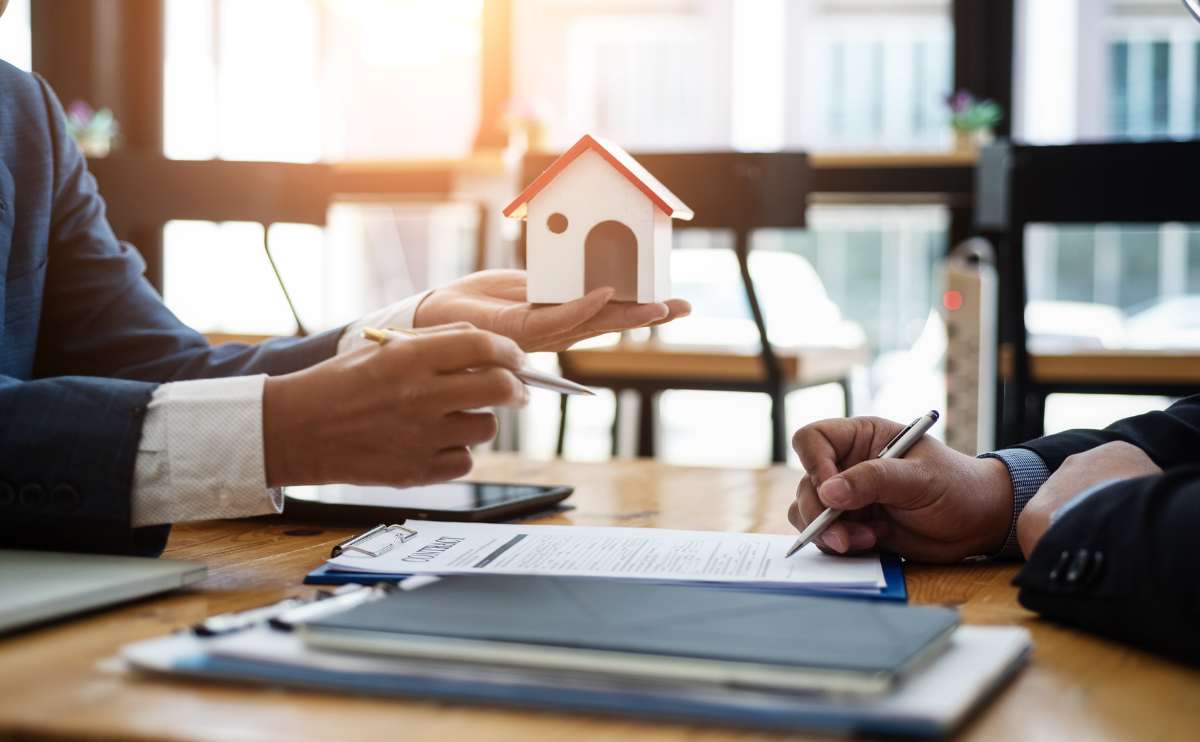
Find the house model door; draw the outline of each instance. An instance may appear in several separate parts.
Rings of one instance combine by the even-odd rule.
[[[618,220],[605,220],[592,227],[588,232],[584,241],[584,293],[600,288],[611,287],[617,290],[614,299],[621,301],[638,301],[638,240],[632,229]]]

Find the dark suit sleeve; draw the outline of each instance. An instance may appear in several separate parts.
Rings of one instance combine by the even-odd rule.
[[[1123,441],[1139,447],[1161,468],[1166,469],[1180,465],[1200,463],[1200,395],[1193,395],[1177,402],[1165,410],[1151,412],[1121,420],[1102,430],[1072,430],[1027,442],[1019,446],[1035,451],[1052,471],[1056,470],[1068,456],[1088,450],[1109,442]]]
[[[1184,661],[1200,665],[1200,531],[1200,466],[1175,467],[1165,474],[1119,482],[1098,491],[1067,512],[1048,530],[1016,578],[1022,604],[1054,620],[1130,643]]]
[[[55,171],[49,255],[34,376],[84,375],[158,382],[264,373],[274,375],[307,367],[334,354],[341,329],[304,339],[279,340],[260,346],[233,344],[211,347],[203,336],[180,322],[165,306],[143,275],[144,263],[134,248],[117,240],[106,219],[104,202],[78,148],[65,131],[63,112],[51,89],[39,79],[45,101]],[[222,286],[212,286],[213,301],[221,301]]]
[[[55,548],[64,550],[153,555],[163,550],[168,528],[130,529],[130,494],[141,427],[147,404],[156,385],[144,382],[78,377],[62,377],[27,382],[0,375],[0,512],[0,545],[10,548]]]
[[[312,365],[334,354],[340,330],[301,340],[284,340],[262,346],[230,345],[211,347],[201,335],[181,323],[166,307],[143,276],[144,263],[133,248],[117,241],[105,218],[104,203],[78,149],[66,133],[61,107],[43,80],[36,83],[45,107],[45,119],[27,122],[25,156],[53,163],[49,214],[29,212],[19,218],[48,219],[46,276],[39,300],[27,304],[40,315],[32,379],[0,375],[0,546],[153,554],[164,546],[168,528],[131,529],[132,482],[145,411],[153,392],[161,382],[223,376],[285,373]],[[221,287],[213,286],[214,301],[220,301]]]

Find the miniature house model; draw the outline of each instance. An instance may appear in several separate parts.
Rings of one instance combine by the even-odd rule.
[[[528,291],[527,300],[532,303],[560,303],[576,299],[597,288],[615,287],[615,300],[645,303],[667,300],[670,290],[669,262],[672,238],[672,218],[691,220],[693,212],[623,149],[602,139],[586,135],[541,173],[504,211],[505,216],[526,219]]]

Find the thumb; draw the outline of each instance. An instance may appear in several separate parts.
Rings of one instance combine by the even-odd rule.
[[[872,459],[858,463],[824,482],[818,491],[818,497],[826,506],[842,510],[858,510],[875,504],[905,510],[915,510],[927,504],[931,498],[930,476],[920,461],[895,459]]]

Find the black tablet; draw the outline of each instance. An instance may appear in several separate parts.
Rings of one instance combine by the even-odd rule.
[[[406,488],[380,486],[330,485],[287,488],[284,515],[290,519],[362,525],[396,522],[408,518],[450,521],[498,521],[535,511],[550,508],[570,495],[574,488],[567,486],[454,481],[426,486]]]

